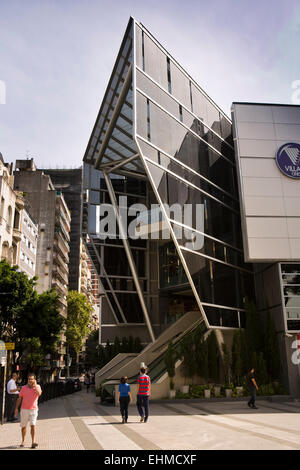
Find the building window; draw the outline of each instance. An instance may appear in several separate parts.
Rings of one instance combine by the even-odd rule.
[[[167,56],[167,70],[168,86],[168,90],[170,94],[172,93],[171,78],[171,71],[170,64],[170,60]]]
[[[147,137],[149,141],[151,141],[151,137],[150,120],[150,103],[148,98],[147,100]]]
[[[145,52],[144,37],[144,31],[142,31],[142,66],[144,72],[145,70]]]

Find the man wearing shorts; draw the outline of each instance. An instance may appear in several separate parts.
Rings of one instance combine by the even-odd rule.
[[[27,425],[29,421],[31,428],[31,433],[32,443],[31,448],[35,448],[39,445],[35,442],[36,428],[36,424],[38,413],[38,399],[42,392],[41,387],[37,385],[36,378],[34,374],[28,374],[28,381],[27,385],[23,386],[20,391],[16,406],[15,413],[16,417],[18,413],[18,408],[22,399],[21,412],[21,424],[22,442],[20,447],[24,447]]]

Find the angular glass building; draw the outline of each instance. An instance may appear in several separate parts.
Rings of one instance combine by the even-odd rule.
[[[208,329],[217,329],[223,338],[235,328],[245,326],[245,299],[254,297],[253,265],[244,262],[238,190],[231,122],[226,115],[151,34],[143,25],[131,17],[84,157],[84,187],[83,236],[100,279],[102,299],[101,330],[102,342],[113,340],[115,336],[139,336],[144,344],[151,343],[171,324],[181,319],[187,313],[198,312],[199,321]],[[111,206],[116,218],[116,230],[109,229],[104,233],[102,222],[107,214],[106,205]],[[129,225],[133,223],[135,236],[127,237]]]

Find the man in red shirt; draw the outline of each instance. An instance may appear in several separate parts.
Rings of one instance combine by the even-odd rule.
[[[20,447],[24,447],[26,432],[28,421],[30,422],[31,430],[32,445],[31,448],[35,448],[39,445],[35,442],[36,428],[36,422],[38,414],[38,399],[42,392],[41,387],[37,385],[36,378],[34,374],[28,374],[28,381],[27,385],[23,386],[20,391],[18,400],[17,400],[15,412],[16,417],[18,413],[18,408],[22,400],[21,411],[21,424],[22,442]]]
[[[151,389],[151,382],[150,378],[146,373],[146,369],[142,367],[140,370],[140,375],[137,380],[138,385],[137,398],[137,405],[140,416],[141,417],[140,422],[147,422],[149,414],[149,400]]]

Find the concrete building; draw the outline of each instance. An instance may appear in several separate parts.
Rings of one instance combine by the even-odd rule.
[[[54,186],[58,190],[62,193],[65,201],[71,213],[70,239],[69,264],[69,281],[68,279],[69,290],[80,290],[80,243],[81,235],[82,213],[82,193],[83,171],[82,167],[75,169],[43,169],[42,173],[49,175]]]
[[[2,156],[0,153],[0,247],[1,259],[6,259],[11,265],[15,265],[19,263],[20,246],[21,236],[21,225],[22,213],[24,206],[24,201],[22,193],[18,191],[14,191],[14,178],[12,170],[12,164],[5,164]]]
[[[29,160],[16,160],[15,180],[14,184],[16,190],[22,190],[26,195],[25,199],[29,209],[30,213],[39,227],[37,248],[36,265],[36,274],[38,277],[37,292],[41,293],[54,287],[59,294],[60,313],[63,317],[67,317],[67,293],[68,287],[69,259],[68,255],[70,238],[69,234],[70,228],[71,215],[61,192],[56,190],[49,175],[45,175],[43,172],[37,171],[33,159]],[[61,356],[66,353],[64,344],[65,338],[63,335],[60,351]],[[64,366],[64,362],[61,357],[60,362],[60,366]]]
[[[237,168],[245,261],[253,263],[255,276],[256,300],[262,315],[270,313],[275,322],[281,349],[285,384],[292,394],[300,394],[299,385],[300,371],[298,361],[293,359],[293,354],[297,349],[297,340],[300,333],[300,106],[290,105],[254,103],[233,103],[232,108],[233,130]]]
[[[21,231],[20,254],[18,263],[20,270],[27,274],[29,278],[35,277],[36,269],[37,248],[38,240],[38,226],[33,219],[25,207],[22,212]]]

